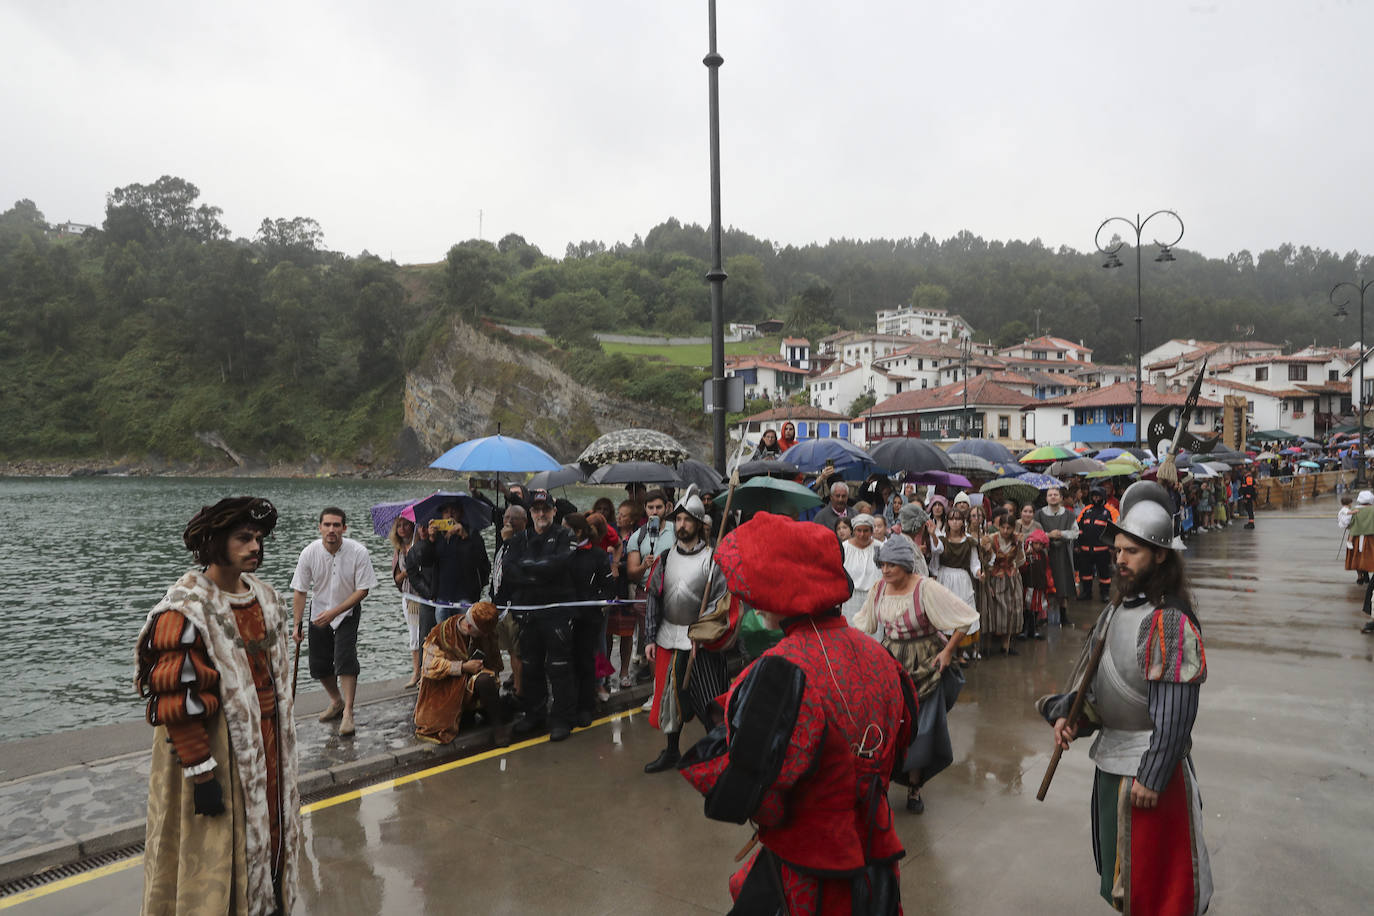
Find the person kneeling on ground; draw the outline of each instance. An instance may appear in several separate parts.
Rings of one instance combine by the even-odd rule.
[[[495,746],[504,747],[511,743],[511,726],[499,702],[498,676],[503,668],[495,634],[500,611],[491,602],[478,602],[461,615],[450,617],[434,628],[424,642],[421,686],[415,709],[415,733],[418,738],[439,743],[450,743],[459,733],[463,716],[480,706],[493,723]]]

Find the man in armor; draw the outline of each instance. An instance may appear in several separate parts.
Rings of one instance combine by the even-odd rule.
[[[1078,599],[1085,601],[1091,600],[1094,579],[1099,586],[1099,598],[1103,601],[1108,600],[1111,584],[1111,545],[1108,530],[1118,517],[1117,511],[1106,504],[1106,491],[1098,485],[1090,489],[1089,502],[1080,512],[1076,520],[1079,533],[1074,550],[1078,576]]]
[[[1124,492],[1120,519],[1109,528],[1117,564],[1110,603],[1099,618],[1072,677],[1073,691],[1039,698],[1035,707],[1053,727],[1056,743],[1064,749],[1080,734],[1098,733],[1089,754],[1097,765],[1092,796],[1092,835],[1101,895],[1119,911],[1156,916],[1200,915],[1208,908],[1212,887],[1208,856],[1202,835],[1201,804],[1191,756],[1191,734],[1207,669],[1198,620],[1190,602],[1180,543],[1174,536],[1171,497],[1160,484],[1141,480]],[[1101,656],[1090,684],[1083,684],[1093,647],[1101,643]],[[1068,720],[1078,689],[1088,690],[1079,719]]]
[[[737,678],[723,699],[725,722],[689,751],[679,768],[690,784],[704,795],[706,816],[739,824],[752,821],[761,850],[731,877],[732,913],[787,913],[798,916],[825,913],[900,913],[900,886],[897,863],[904,854],[887,797],[890,780],[906,781],[902,768],[915,732],[918,700],[910,676],[885,648],[847,623],[840,609],[852,590],[838,542],[824,527],[760,512],[723,539],[716,556],[731,595],[757,609],[766,625],[783,630],[783,637]]]
[[[712,701],[727,689],[724,655],[694,645],[687,631],[706,609],[710,610],[725,592],[723,580],[713,574],[712,551],[705,540],[706,512],[703,502],[692,485],[669,515],[676,538],[674,545],[653,568],[646,593],[645,655],[654,666],[654,691],[649,724],[664,731],[666,746],[661,755],[644,767],[646,773],[656,773],[674,767],[680,759],[679,736],[685,722],[696,716],[709,731],[713,724],[709,711]]]

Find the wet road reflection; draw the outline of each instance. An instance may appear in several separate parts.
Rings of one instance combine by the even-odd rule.
[[[1188,552],[1211,670],[1194,739],[1216,889],[1216,913],[1364,912],[1365,850],[1374,813],[1369,787],[1374,710],[1369,689],[1374,640],[1358,633],[1360,591],[1334,558],[1334,524],[1329,518],[1276,518],[1270,513],[1255,533],[1234,528],[1199,537]],[[583,730],[562,744],[537,743],[312,811],[307,817],[299,914],[442,913],[678,914],[724,912],[730,906],[725,884],[748,829],[704,820],[701,799],[674,775],[641,773],[662,745],[643,715]],[[925,790],[926,814],[916,817],[901,811],[902,790],[893,791],[898,829],[908,849],[901,877],[907,913],[1109,913],[1096,894],[1087,816],[1091,769],[1084,743],[1066,754],[1045,803],[1033,799],[1050,752],[1049,731],[1034,715],[1031,700],[1058,687],[1082,645],[1083,631],[1066,630],[1021,648],[1021,657],[986,659],[970,671],[963,696],[949,719],[957,761]],[[16,907],[18,913],[131,912],[141,873],[131,869]],[[1085,623],[1098,608],[1078,604],[1075,619]]]

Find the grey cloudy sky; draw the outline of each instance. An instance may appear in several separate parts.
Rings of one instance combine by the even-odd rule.
[[[53,220],[100,223],[108,190],[170,173],[195,182],[235,235],[251,236],[263,217],[310,216],[321,222],[327,246],[352,254],[364,249],[405,262],[438,260],[452,243],[479,234],[491,241],[515,231],[557,257],[570,240],[626,241],[670,216],[705,224],[709,218],[705,0],[507,0],[503,2],[72,2],[0,2],[0,208],[29,197]],[[1104,217],[1173,207],[1188,221],[1183,246],[1214,256],[1293,243],[1374,253],[1368,93],[1374,85],[1374,4],[1357,0],[1153,0],[1144,3],[878,0],[719,0],[724,222],[781,243],[972,232],[989,239],[1031,238],[1088,251]]]

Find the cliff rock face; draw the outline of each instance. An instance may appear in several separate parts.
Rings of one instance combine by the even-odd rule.
[[[700,430],[684,429],[670,412],[622,400],[579,384],[545,358],[490,338],[468,325],[455,320],[446,339],[435,343],[419,368],[406,374],[403,440],[412,437],[425,463],[458,443],[497,432],[536,443],[561,461],[572,462],[585,446],[604,432],[627,427],[649,427],[673,435],[695,456],[709,461],[709,444]]]

